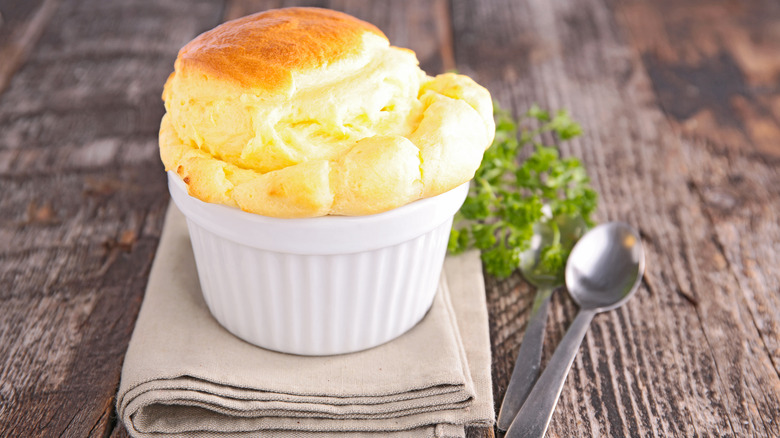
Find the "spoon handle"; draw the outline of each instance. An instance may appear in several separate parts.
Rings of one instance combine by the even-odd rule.
[[[499,430],[507,430],[526,399],[539,375],[544,337],[549,304],[553,289],[549,287],[539,287],[535,296],[532,309],[518,354],[512,374],[503,399],[498,418],[497,426]]]
[[[507,432],[504,438],[543,438],[547,429],[570,368],[578,351],[582,341],[596,312],[590,309],[581,309],[572,324],[556,349],[547,366],[529,395]]]

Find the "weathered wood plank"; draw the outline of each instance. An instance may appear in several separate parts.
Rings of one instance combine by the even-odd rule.
[[[58,0],[31,0],[23,2],[5,1],[0,2],[0,61],[0,94],[5,90],[14,74],[23,63],[34,46],[57,8]]]
[[[780,44],[780,3],[764,0],[735,3],[722,0],[677,2],[665,0],[654,2],[615,2],[615,13],[632,44],[640,52],[660,105],[674,127],[684,135],[710,140],[717,144],[741,150],[747,148],[768,157],[780,158],[780,127],[780,86],[778,82],[780,58],[777,54]]]
[[[713,225],[728,265],[746,294],[751,318],[761,334],[763,346],[772,359],[775,368],[780,374],[780,323],[777,316],[780,308],[780,275],[777,271],[780,240],[777,229],[780,194],[778,168],[780,157],[780,58],[777,53],[780,42],[780,23],[780,7],[774,2],[748,2],[737,7],[727,2],[646,2],[621,4],[616,13],[632,42],[640,51],[659,101],[671,125],[683,140],[689,162],[696,164],[687,168],[690,186]],[[674,45],[668,42],[685,31],[692,37]]]
[[[160,93],[179,47],[195,35],[219,22],[221,4],[206,1],[128,2],[83,1],[62,3],[0,101],[0,276],[0,390],[0,436],[108,436],[115,426],[113,404],[123,357],[141,300],[168,199],[164,177],[157,153],[156,135],[162,113]]]
[[[772,147],[758,145],[758,137],[742,136],[729,155],[735,163],[716,157],[722,147],[706,148],[688,141],[667,120],[666,96],[657,94],[647,56],[626,37],[626,23],[615,16],[614,5],[595,0],[565,2],[452,2],[456,56],[458,67],[489,87],[503,104],[522,110],[535,101],[552,108],[567,108],[584,124],[585,136],[563,148],[563,152],[583,158],[602,197],[599,220],[625,220],[640,227],[647,245],[648,265],[645,286],[626,308],[597,317],[574,365],[552,423],[549,436],[612,436],[777,435],[780,389],[776,366],[776,343],[776,265],[758,269],[759,254],[775,259],[777,240],[763,240],[755,231],[776,237],[777,172],[769,163]],[[496,401],[502,398],[521,337],[531,292],[516,276],[505,282],[488,284],[495,366]],[[729,187],[728,167],[744,166],[737,174],[753,172],[752,182],[764,181],[766,189],[756,197],[746,192],[756,187],[749,183],[740,194],[740,207],[760,214],[759,224],[734,228],[734,220],[707,207],[697,186],[705,190]],[[563,293],[554,299],[545,358],[549,356],[574,314],[575,307]],[[733,86],[734,80],[718,63],[703,65],[700,76]],[[663,17],[673,17],[667,4],[634,1],[627,6],[653,9]],[[677,33],[669,46],[698,48],[702,41]],[[704,102],[707,112],[724,111],[722,100]],[[707,34],[707,17],[700,19],[700,33]],[[736,17],[730,24],[734,29],[747,26]],[[750,244],[739,244],[737,236],[749,235]],[[644,35],[647,41],[659,35],[656,29]],[[730,20],[723,12],[720,23]],[[638,23],[646,17],[636,13]],[[764,17],[762,23],[777,23]]]

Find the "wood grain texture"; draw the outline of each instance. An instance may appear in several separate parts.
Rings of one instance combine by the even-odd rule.
[[[199,32],[217,23],[222,6],[209,2],[82,2],[61,2],[38,42],[0,100],[0,315],[0,436],[107,436],[115,426],[113,403],[124,353],[137,314],[168,201],[164,176],[158,157],[156,136],[162,114],[161,91],[179,47]]]
[[[684,135],[707,139],[723,146],[739,149],[748,148],[766,157],[780,158],[780,81],[780,58],[777,54],[780,41],[780,4],[772,1],[754,1],[740,2],[699,0],[684,2],[663,1],[653,2],[627,2],[614,4],[616,17],[626,30],[629,41],[639,51],[659,102],[672,125]]]
[[[0,61],[0,94],[6,89],[13,75],[26,59],[30,51],[34,46],[57,8],[58,0],[33,0],[21,2],[4,0],[0,2]]]
[[[777,229],[780,193],[777,167],[780,163],[780,59],[777,50],[780,45],[780,7],[777,2],[755,2],[737,5],[725,2],[707,2],[630,4],[616,9],[617,17],[628,31],[628,36],[648,65],[653,87],[672,127],[682,140],[690,163],[688,183],[714,227],[717,243],[723,249],[725,260],[747,298],[750,314],[776,370],[780,374],[780,324],[777,320],[777,312],[780,307],[780,280],[773,267],[779,266],[777,256],[780,243]],[[667,42],[685,30],[692,36],[682,44],[672,45]],[[652,18],[639,20],[639,15]],[[674,94],[685,98],[673,99]]]
[[[231,0],[226,2],[172,0],[115,2],[34,0],[29,2],[0,2],[0,85],[9,84],[0,98],[0,343],[0,436],[128,436],[116,420],[112,405],[123,356],[142,297],[168,198],[155,140],[162,111],[160,92],[178,49],[198,33],[223,20],[274,7],[305,5],[339,9],[380,26],[395,45],[413,48],[429,75],[456,68],[486,86],[501,105],[521,112],[535,102],[552,109],[567,108],[583,125],[586,134],[562,147],[563,154],[582,157],[601,196],[598,220],[626,220],[641,229],[647,253],[647,272],[640,292],[625,308],[596,317],[572,369],[547,436],[635,436],[780,436],[780,140],[780,4],[773,1],[530,0],[365,2],[360,0]],[[533,291],[517,273],[506,281],[487,280],[496,404],[500,403],[521,341]],[[576,313],[576,305],[560,290],[553,299],[544,356],[546,361]],[[469,437],[493,436],[493,430],[470,429]]]
[[[583,125],[586,135],[562,148],[564,153],[583,158],[601,198],[598,220],[625,220],[639,227],[645,240],[648,262],[645,284],[625,308],[596,317],[567,382],[547,436],[779,436],[780,384],[777,368],[778,271],[776,261],[778,246],[778,175],[773,145],[747,130],[740,136],[703,135],[677,117],[690,102],[680,91],[686,86],[664,78],[682,76],[701,89],[696,114],[712,114],[748,126],[762,113],[747,111],[743,124],[737,108],[759,108],[766,97],[739,84],[755,83],[759,87],[777,87],[776,55],[751,69],[726,60],[766,52],[777,35],[766,30],[779,24],[778,15],[753,19],[762,24],[764,39],[743,38],[733,47],[710,35],[728,29],[737,36],[749,32],[751,20],[731,13],[734,3],[692,2],[613,2],[582,0],[567,2],[526,1],[454,2],[453,23],[457,65],[488,86],[503,104],[522,111],[533,101],[550,108],[568,108]],[[501,400],[519,344],[532,293],[517,277],[501,283],[488,282],[494,357],[495,397]],[[553,302],[545,360],[575,314],[574,304],[562,293]],[[690,68],[682,53],[709,51],[715,59],[702,55]],[[762,14],[773,13],[775,6],[752,4]],[[677,32],[665,39],[664,32],[677,19]],[[667,63],[657,62],[658,53],[670,55]],[[776,119],[761,120],[772,128],[778,127]],[[742,90],[730,97],[730,86]],[[676,13],[687,8],[685,19]]]

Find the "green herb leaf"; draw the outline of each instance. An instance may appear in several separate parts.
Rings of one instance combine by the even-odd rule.
[[[448,247],[453,254],[472,248],[480,248],[486,271],[499,278],[508,277],[518,266],[521,252],[528,248],[535,224],[565,216],[582,218],[588,226],[592,225],[591,214],[597,207],[597,194],[590,186],[590,181],[580,161],[573,157],[561,158],[556,146],[545,145],[540,141],[543,134],[551,133],[559,143],[581,135],[583,129],[563,109],[552,114],[534,104],[519,121],[515,121],[509,112],[501,109],[494,101],[494,117],[496,121],[496,135],[492,146],[485,152],[481,166],[477,171],[464,205],[456,216]],[[540,268],[552,274],[560,274],[564,268],[569,251],[557,240],[541,250]],[[534,129],[523,129],[518,132],[518,125],[531,120],[538,126]],[[518,157],[525,147],[533,149],[530,155],[519,164]],[[546,217],[542,210],[546,204],[553,217]]]

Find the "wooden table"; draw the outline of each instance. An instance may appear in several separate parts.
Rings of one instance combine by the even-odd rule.
[[[597,221],[623,220],[640,227],[647,251],[647,271],[640,292],[625,308],[597,317],[578,355],[553,418],[548,436],[780,436],[780,5],[777,1],[577,0],[265,1],[135,0],[119,1],[1,0],[0,5],[0,405],[0,436],[127,436],[113,408],[123,357],[139,309],[169,197],[155,139],[163,109],[159,95],[180,45],[221,21],[268,8],[290,5],[316,5],[342,10],[379,25],[395,45],[414,48],[424,69],[433,74],[456,68],[487,87],[502,106],[521,113],[534,102],[551,109],[567,108],[584,127],[584,136],[563,146],[562,153],[582,158],[601,197]],[[528,315],[532,291],[517,273],[505,282],[487,278],[496,404],[502,399]],[[565,293],[557,293],[552,303],[545,360],[577,309]],[[491,436],[493,431],[473,429],[469,436]]]

